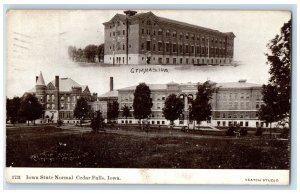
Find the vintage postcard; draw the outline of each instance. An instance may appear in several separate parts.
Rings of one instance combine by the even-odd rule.
[[[291,83],[292,17],[290,11],[186,10],[8,10],[6,14],[6,62],[6,178],[7,183],[65,183],[88,184],[161,184],[288,185],[290,181],[291,139]]]

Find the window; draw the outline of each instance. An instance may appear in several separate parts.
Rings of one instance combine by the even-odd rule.
[[[166,48],[166,52],[169,52],[170,51],[169,46],[171,44],[167,43],[165,44]]]
[[[168,29],[166,32],[166,36],[169,37],[170,35],[170,33]]]
[[[146,42],[147,46],[147,51],[150,51],[150,41],[148,41]]]
[[[183,46],[181,45],[179,45],[179,52],[182,53],[183,51]]]
[[[157,124],[160,124],[160,121],[157,121]]]
[[[158,42],[158,51],[162,51],[162,42]]]
[[[184,46],[187,47],[185,49],[185,53],[189,53],[189,46],[188,45]]]
[[[162,121],[163,126],[165,123],[165,121]]]
[[[175,44],[173,44],[173,52],[177,52],[177,45]]]
[[[245,126],[248,127],[249,123],[248,125],[248,120],[246,123],[245,121]]]
[[[175,30],[172,35],[175,39],[177,36],[177,34]]]
[[[158,31],[158,35],[162,35],[162,30],[160,28]]]
[[[166,63],[169,64],[169,58],[166,58]]]
[[[123,43],[122,47],[124,51],[125,49],[125,45]]]
[[[226,122],[224,120],[222,123],[223,126],[226,126]]]
[[[144,50],[144,43],[142,43],[141,46],[141,50]]]
[[[189,39],[189,35],[188,32],[185,36],[187,40]]]
[[[144,34],[144,29],[142,29],[141,33]]]

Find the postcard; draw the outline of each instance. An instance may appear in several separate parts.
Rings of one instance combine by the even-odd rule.
[[[12,10],[7,10],[6,19],[6,78],[6,183],[135,184],[260,185],[288,185],[290,181],[291,139],[291,86],[292,16],[290,11],[262,10],[241,11],[235,10]]]

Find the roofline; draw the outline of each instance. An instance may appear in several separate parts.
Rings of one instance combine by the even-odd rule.
[[[118,13],[113,16],[109,21],[102,23],[104,25],[111,23],[114,18],[118,15],[121,15],[125,17],[129,20],[141,17],[141,16],[146,14],[150,14],[157,18],[160,22],[165,23],[172,24],[178,26],[183,26],[187,28],[193,29],[200,30],[208,32],[211,32],[224,35],[227,36],[229,36],[229,33],[232,33],[234,39],[236,37],[233,32],[223,32],[209,28],[203,27],[198,25],[192,24],[185,22],[180,21],[162,17],[156,15],[150,11],[149,12],[141,13],[128,17],[128,16],[124,14],[120,14]],[[167,21],[162,21],[164,20],[169,20]],[[181,24],[177,23],[179,22],[183,24]]]

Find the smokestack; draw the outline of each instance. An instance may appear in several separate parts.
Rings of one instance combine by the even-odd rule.
[[[59,76],[55,76],[55,86],[58,91],[59,89]]]
[[[110,91],[113,91],[113,77],[110,77]]]
[[[37,75],[36,78],[36,82],[37,84],[38,77]]]

